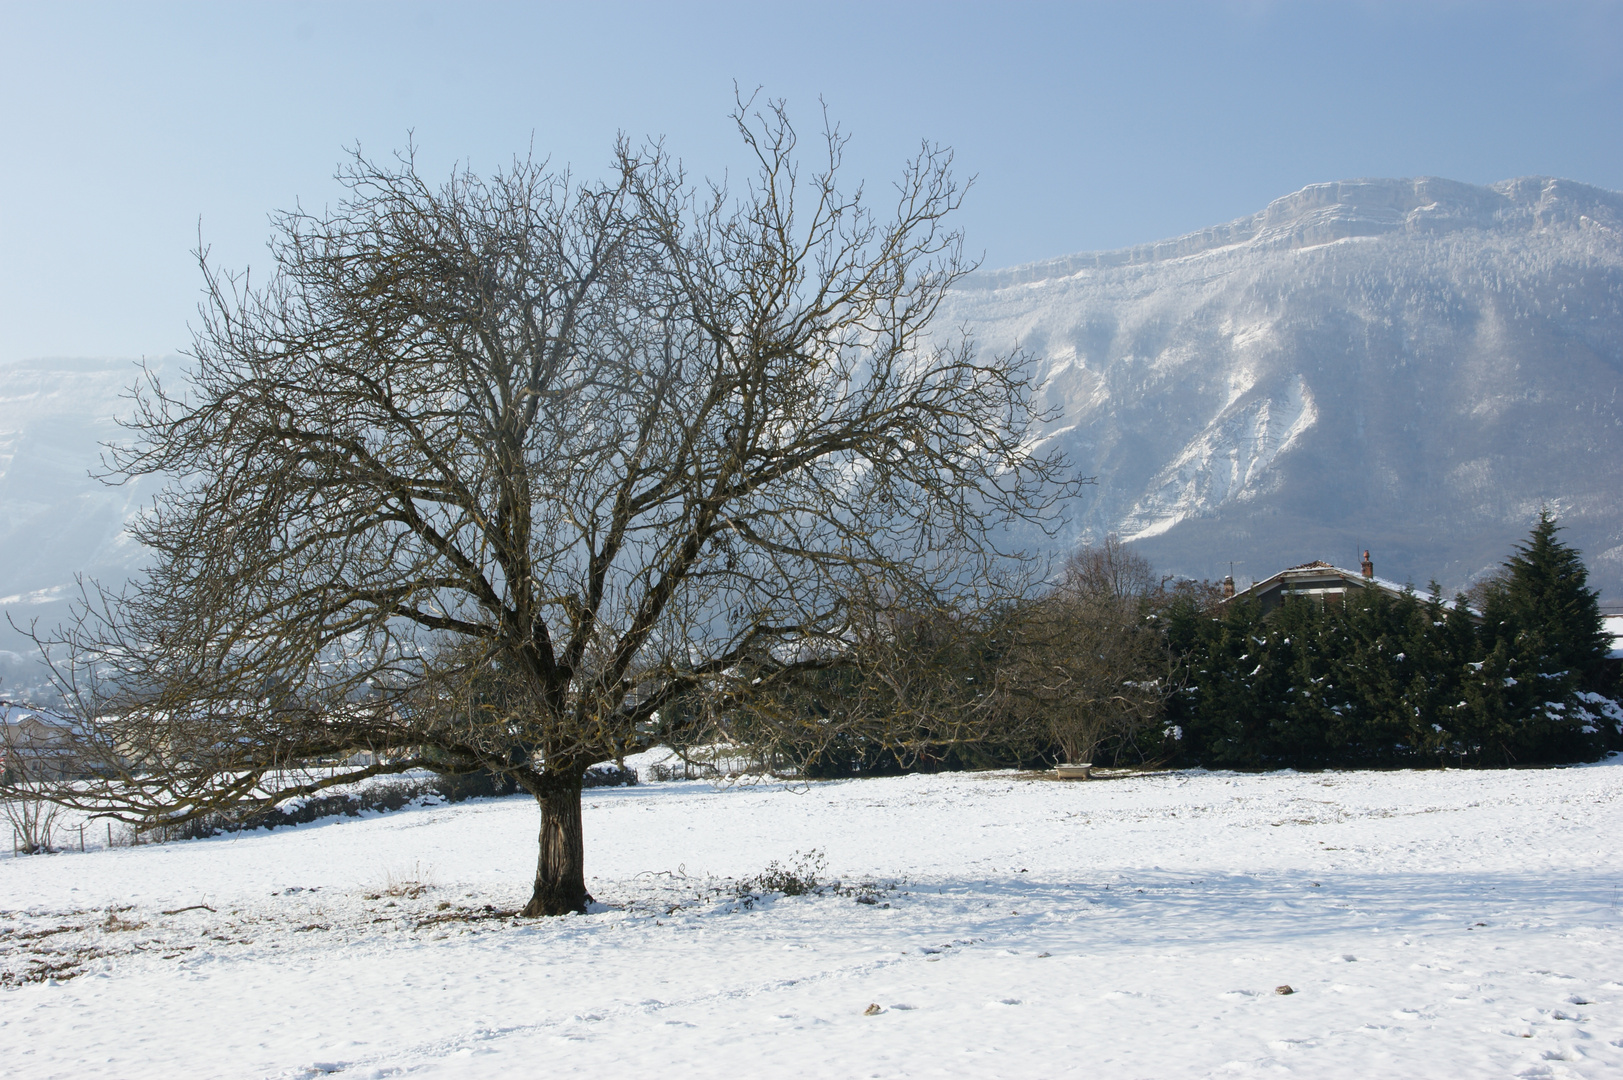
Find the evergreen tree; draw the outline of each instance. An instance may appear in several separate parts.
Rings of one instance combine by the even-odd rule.
[[[1478,727],[1479,710],[1474,710],[1469,696],[1473,687],[1480,689],[1483,661],[1480,634],[1466,595],[1456,594],[1452,608],[1444,610],[1436,588],[1429,608],[1437,632],[1431,666],[1435,679],[1433,697],[1435,705],[1431,718],[1437,737],[1432,748],[1440,763],[1450,763],[1461,766],[1480,762],[1484,738]]]
[[[1278,764],[1305,767],[1323,767],[1336,764],[1345,753],[1347,700],[1335,664],[1343,629],[1333,611],[1312,600],[1291,597],[1272,618],[1269,638],[1285,683],[1272,728],[1272,759]]]
[[[1468,664],[1461,686],[1461,702],[1453,721],[1454,746],[1461,764],[1508,765],[1518,761],[1520,725],[1523,707],[1517,689],[1521,684],[1514,673],[1519,670],[1508,643],[1501,638],[1485,651],[1479,651],[1477,660]]]
[[[1241,599],[1214,612],[1180,611],[1168,634],[1189,664],[1186,688],[1172,701],[1168,716],[1184,731],[1184,757],[1209,766],[1237,768],[1340,767],[1445,764],[1489,766],[1592,760],[1623,733],[1623,708],[1603,693],[1609,643],[1579,552],[1559,541],[1557,523],[1547,512],[1482,594],[1482,625],[1461,596],[1447,605],[1435,584],[1425,600],[1410,592],[1398,598],[1380,589],[1350,590],[1340,603],[1291,596],[1265,616],[1255,602]]]
[[[1219,617],[1203,623],[1197,646],[1189,652],[1190,671],[1187,691],[1175,700],[1171,717],[1184,728],[1184,751],[1203,764],[1220,768],[1278,768],[1272,737],[1274,713],[1279,701],[1275,686],[1277,675],[1267,647],[1270,636],[1258,604],[1243,600],[1227,605]]]
[[[1535,662],[1538,671],[1548,677],[1561,675],[1563,690],[1577,688],[1598,690],[1610,642],[1598,606],[1598,592],[1587,587],[1587,573],[1580,552],[1558,540],[1556,519],[1545,508],[1528,541],[1519,545],[1506,565],[1498,587],[1489,593],[1484,630],[1510,640],[1524,660]]]
[[[1502,667],[1500,702],[1489,711],[1499,714],[1498,725],[1511,724],[1502,749],[1507,762],[1591,760],[1618,736],[1617,726],[1597,691],[1602,690],[1609,639],[1598,607],[1598,593],[1587,586],[1587,571],[1577,550],[1558,540],[1556,519],[1545,509],[1527,541],[1519,545],[1486,598],[1482,632],[1488,667]]]
[[[1403,628],[1402,651],[1407,661],[1407,677],[1403,693],[1404,715],[1409,729],[1403,740],[1410,754],[1418,761],[1442,761],[1451,751],[1452,728],[1460,699],[1461,676],[1476,647],[1475,631],[1468,617],[1461,617],[1450,626],[1451,613],[1444,603],[1439,586],[1434,581],[1426,600],[1416,602]]]

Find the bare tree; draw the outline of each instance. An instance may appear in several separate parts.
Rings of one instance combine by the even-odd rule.
[[[460,171],[438,188],[421,179],[410,153],[382,165],[357,155],[340,174],[350,195],[332,212],[289,212],[275,219],[275,274],[261,286],[204,267],[210,289],[187,387],[141,386],[132,445],[112,451],[112,479],[162,473],[171,484],[133,530],[156,559],[142,584],[116,596],[89,589],[81,619],[43,644],[80,716],[78,752],[96,775],[56,796],[149,827],[269,803],[388,771],[492,769],[512,777],[540,803],[540,857],[527,915],[580,911],[586,903],[580,799],[583,770],[658,743],[686,714],[677,701],[744,702],[799,673],[848,663],[868,611],[949,607],[1002,557],[988,538],[1012,518],[1041,521],[1065,490],[1061,461],[1029,452],[1030,384],[1020,356],[980,356],[968,340],[926,336],[945,291],[968,269],[946,220],[961,200],[947,152],[927,145],[908,166],[883,217],[837,184],[843,137],[827,128],[815,169],[801,169],[789,120],[777,105],[734,116],[759,169],[743,192],[691,187],[661,147],[618,147],[611,181],[585,184],[526,161],[486,180]],[[369,764],[306,771],[311,760],[342,761],[362,749]]]
[[[1045,729],[1071,763],[1091,763],[1102,744],[1129,745],[1161,717],[1170,688],[1173,665],[1155,615],[1164,586],[1145,557],[1128,549],[1112,534],[1101,545],[1085,547],[1071,556],[1052,591],[1019,607],[1009,619],[1009,647],[1001,662],[1000,685],[1010,722]]]
[[[950,751],[993,744],[1004,754],[1022,741],[1007,721],[997,689],[1000,640],[1008,599],[1000,588],[991,592],[998,603],[927,610],[888,608],[855,611],[844,665],[794,673],[729,711],[726,725],[713,727],[713,737],[748,748],[757,758],[807,763],[838,776],[861,770],[911,769],[938,759]]]
[[[1150,561],[1138,552],[1129,549],[1113,532],[1097,545],[1089,544],[1075,551],[1067,560],[1060,576],[1059,590],[1070,595],[1094,597],[1107,597],[1114,600],[1141,604],[1154,598],[1168,580],[1158,577]]]

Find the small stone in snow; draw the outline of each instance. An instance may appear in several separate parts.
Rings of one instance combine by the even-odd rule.
[[[883,1010],[877,1003],[870,1003],[864,1011],[864,1016],[871,1016],[880,1014]]]
[[[1279,995],[1289,995],[1297,992],[1289,985],[1280,985],[1275,988],[1275,993]]]

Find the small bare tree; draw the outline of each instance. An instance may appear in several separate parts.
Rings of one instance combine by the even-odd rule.
[[[22,854],[48,853],[54,850],[54,838],[56,823],[63,808],[50,798],[48,792],[40,790],[40,782],[29,780],[26,775],[15,775],[8,780],[6,792],[0,802],[14,833],[14,843]]]
[[[1009,725],[997,687],[999,654],[1004,604],[950,609],[886,609],[855,612],[846,662],[826,669],[803,670],[742,702],[730,712],[724,737],[763,757],[810,763],[843,775],[863,760],[865,769],[911,769],[949,752],[994,742],[1004,753],[1026,740]]]
[[[946,152],[927,146],[905,171],[883,218],[837,183],[843,137],[827,129],[816,168],[803,171],[783,108],[740,108],[735,120],[759,168],[745,192],[690,187],[662,148],[619,147],[610,181],[584,184],[525,161],[487,180],[460,172],[439,188],[421,179],[410,155],[384,165],[356,156],[341,174],[350,197],[329,213],[290,212],[276,219],[274,276],[261,286],[205,268],[210,291],[186,387],[141,386],[133,445],[113,450],[113,479],[161,473],[171,484],[133,531],[156,558],[144,582],[119,596],[89,590],[82,619],[43,643],[83,722],[75,735],[97,778],[56,792],[57,798],[148,826],[269,803],[384,772],[416,768],[504,772],[540,803],[540,853],[528,915],[581,911],[586,903],[580,793],[585,768],[656,744],[688,715],[680,701],[743,702],[797,673],[848,664],[865,611],[949,606],[1002,557],[987,538],[1011,519],[1041,520],[1065,490],[1061,461],[1029,451],[1030,383],[1020,356],[980,356],[969,341],[926,336],[946,290],[968,269],[946,220],[961,201]],[[374,751],[367,765],[338,765],[356,750]]]
[[[1019,607],[1008,621],[1010,645],[1002,662],[1000,685],[1011,721],[1044,729],[1071,763],[1091,763],[1102,743],[1129,744],[1160,719],[1170,687],[1171,666],[1164,637],[1155,621],[1156,601],[1164,587],[1146,558],[1126,548],[1113,534],[1100,545],[1083,548],[1071,556],[1052,591]]]

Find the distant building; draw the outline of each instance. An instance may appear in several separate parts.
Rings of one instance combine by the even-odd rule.
[[[67,722],[44,713],[10,708],[0,709],[0,773],[9,781],[55,781],[80,775],[82,769],[72,747],[71,732]]]
[[[1224,603],[1244,598],[1258,602],[1264,614],[1280,607],[1287,596],[1298,596],[1316,599],[1326,604],[1340,604],[1350,589],[1377,589],[1399,598],[1411,591],[1413,587],[1376,577],[1370,554],[1366,549],[1360,571],[1344,569],[1322,561],[1313,561],[1285,569],[1236,593],[1232,577],[1226,577],[1223,583]],[[1453,601],[1444,601],[1444,606],[1450,609],[1454,607]]]

